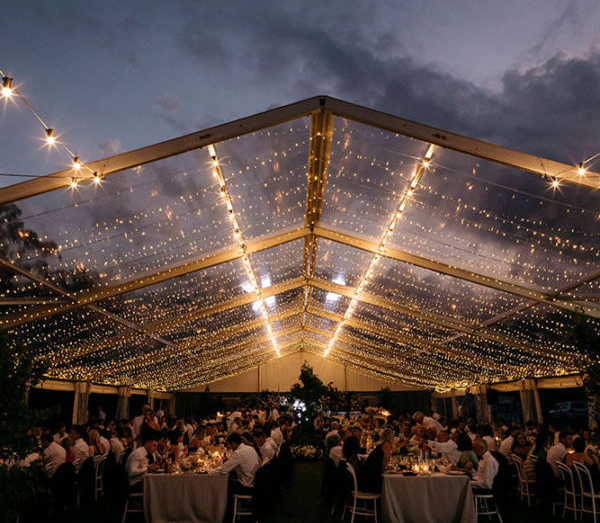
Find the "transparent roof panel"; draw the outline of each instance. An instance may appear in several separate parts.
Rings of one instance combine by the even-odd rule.
[[[247,277],[241,261],[233,261],[217,265],[151,286],[127,293],[99,302],[100,306],[111,312],[136,323],[143,324],[172,318],[195,309],[200,309],[216,305],[246,293],[244,287],[247,283]]]
[[[233,234],[228,228],[227,208],[221,200],[219,190],[204,151],[193,151],[108,176],[99,185],[89,182],[81,183],[75,188],[60,189],[18,202],[24,227],[36,231],[42,239],[56,244],[59,255],[46,257],[50,279],[66,288],[71,288],[76,284],[71,280],[78,276],[78,289],[126,281],[144,274],[201,258],[233,244]],[[22,260],[23,264],[35,263],[41,254],[35,250],[30,257]]]
[[[445,149],[436,148],[429,168],[414,192],[414,197],[409,203],[391,238],[391,245],[402,250],[503,280],[547,291],[555,290],[596,270],[600,246],[600,230],[597,211],[600,207],[600,193],[576,184],[563,184],[556,189],[542,177]]]
[[[302,265],[304,245],[304,240],[301,239],[285,243],[281,245],[252,254],[249,257],[259,285],[263,288],[297,278],[302,277]]]
[[[392,219],[399,205],[399,197],[407,187],[414,171],[429,146],[425,143],[341,118],[336,118],[332,145],[331,156],[321,220],[323,226],[342,232],[347,232],[372,239],[379,239]]]
[[[367,252],[333,241],[321,238],[318,243],[316,261],[314,272],[314,276],[337,284],[355,287],[359,284],[360,280],[368,268],[373,255]]]
[[[394,303],[414,308],[422,312],[440,313],[454,319],[472,322],[479,322],[516,307],[523,300],[512,295],[463,280],[387,258],[381,258],[376,266],[374,274],[365,289]]]
[[[302,118],[261,131],[216,144],[215,148],[243,237],[246,241],[251,239],[304,226],[310,119]]]

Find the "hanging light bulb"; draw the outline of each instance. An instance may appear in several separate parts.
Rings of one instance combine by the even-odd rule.
[[[76,179],[72,177],[70,185],[72,189],[73,188],[77,187],[77,183],[78,183]]]
[[[78,156],[74,156],[73,159],[73,169],[78,171],[81,167],[81,162]]]
[[[578,170],[577,172],[579,176],[584,176],[586,171],[583,162],[581,162],[580,164],[579,162]]]
[[[560,184],[559,183],[558,179],[554,178],[551,183],[552,187],[554,188],[558,188]]]
[[[93,180],[95,184],[99,184],[101,181],[101,177],[96,173],[94,173],[94,175]]]
[[[14,89],[13,85],[12,84],[12,78],[11,78],[4,76],[2,79],[2,88],[1,90],[2,96],[8,98],[12,96]]]
[[[54,130],[50,128],[46,128],[46,141],[47,145],[51,146],[55,144],[56,143],[56,139],[54,135]]]

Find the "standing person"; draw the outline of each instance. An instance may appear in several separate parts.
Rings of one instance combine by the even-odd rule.
[[[134,439],[141,435],[141,428],[144,421],[146,411],[151,409],[149,403],[145,403],[142,408],[141,414],[133,419],[132,426],[132,434]]]
[[[66,429],[66,424],[62,423],[60,424],[59,424],[57,432],[55,433],[53,437],[54,441],[58,444],[61,444],[63,440],[69,437],[69,435]]]

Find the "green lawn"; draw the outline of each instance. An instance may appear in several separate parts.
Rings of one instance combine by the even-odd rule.
[[[333,516],[323,509],[320,497],[322,465],[320,462],[295,463],[293,483],[283,491],[283,499],[276,507],[275,514],[265,519],[263,523],[304,523],[308,522],[323,523],[339,523],[339,515]],[[102,502],[93,506],[71,512],[66,516],[62,516],[51,519],[51,523],[110,523],[114,521],[120,521],[111,516],[108,506]],[[515,507],[515,516],[512,523],[557,523],[562,520],[545,516],[540,509],[528,509],[519,502]],[[127,521],[134,523],[136,519],[132,518]],[[143,522],[143,518],[136,520]]]

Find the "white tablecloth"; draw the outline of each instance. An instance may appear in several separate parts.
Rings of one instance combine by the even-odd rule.
[[[147,523],[221,523],[224,517],[227,503],[227,486],[228,476],[219,474],[147,474],[144,480],[144,515]]]
[[[470,480],[465,476],[450,476],[442,474],[434,474],[427,476],[404,476],[397,474],[384,474],[382,490],[382,510],[384,523],[476,523],[476,517]]]

